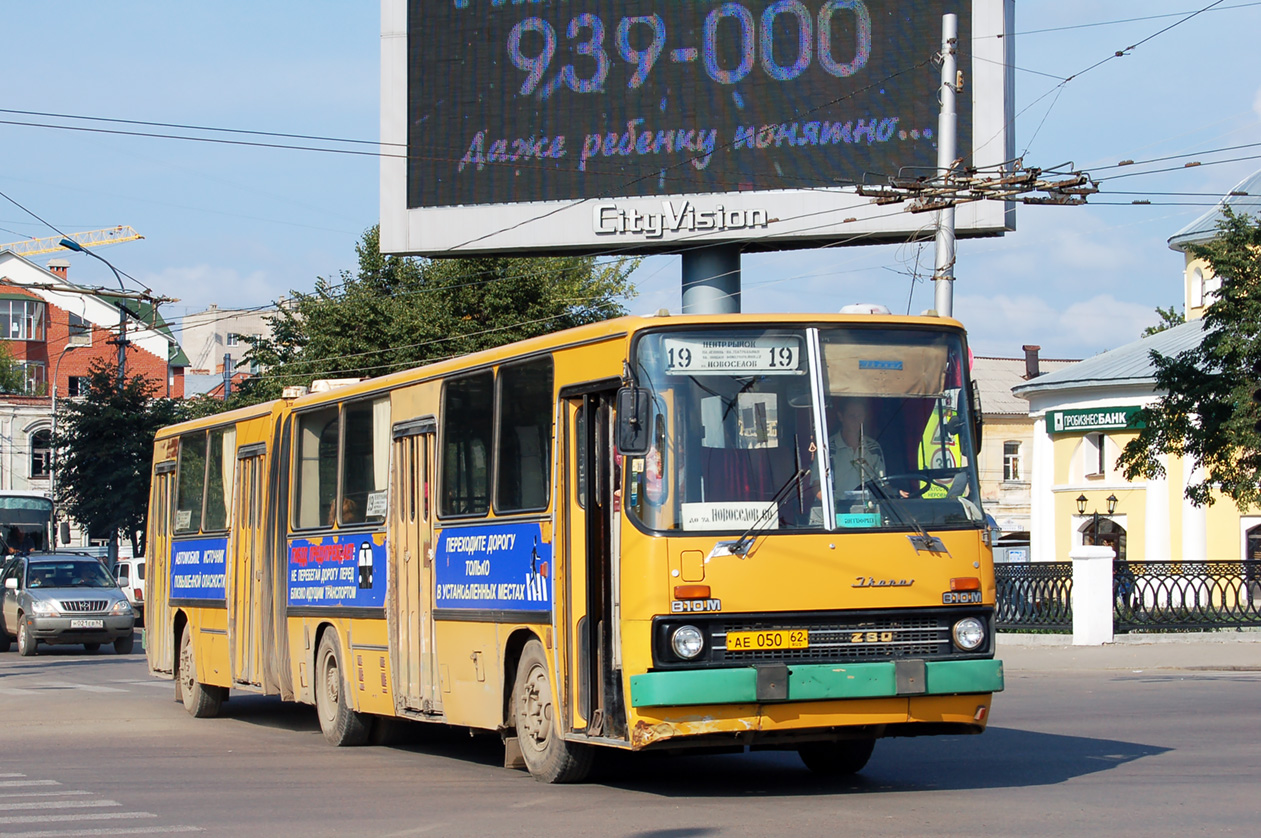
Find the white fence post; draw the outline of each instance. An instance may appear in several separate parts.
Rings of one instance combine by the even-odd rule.
[[[1099,645],[1113,642],[1113,561],[1115,554],[1112,548],[1104,546],[1079,546],[1070,551],[1073,568],[1072,604],[1073,616],[1073,645]]]

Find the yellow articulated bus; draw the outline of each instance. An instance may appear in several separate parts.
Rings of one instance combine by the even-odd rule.
[[[963,328],[943,318],[843,315],[628,316],[390,375],[165,428],[156,439],[149,529],[151,594],[147,651],[151,672],[175,680],[177,696],[194,716],[213,715],[233,688],[315,705],[325,738],[336,745],[361,744],[383,718],[398,717],[500,732],[506,761],[550,783],[581,780],[597,746],[637,750],[764,748],[797,750],[810,770],[835,774],[860,770],[880,737],[981,732],[1004,675],[994,655],[992,558],[977,478],[980,425]]]

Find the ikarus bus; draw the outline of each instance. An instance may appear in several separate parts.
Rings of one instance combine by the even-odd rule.
[[[717,315],[619,318],[403,372],[169,427],[156,439],[149,539],[152,549],[149,661],[153,673],[175,679],[177,694],[195,716],[215,714],[230,688],[315,704],[325,737],[337,746],[364,743],[381,719],[402,718],[496,732],[505,740],[505,762],[550,783],[581,780],[599,748],[647,751],[759,748],[796,750],[809,769],[834,775],[859,771],[881,737],[982,732],[1004,674],[994,655],[992,558],[976,473],[981,427],[964,331],[953,319],[878,315]]]

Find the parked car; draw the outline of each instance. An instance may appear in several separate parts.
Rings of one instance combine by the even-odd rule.
[[[17,556],[6,564],[0,579],[0,651],[7,651],[16,638],[19,653],[25,656],[36,654],[37,644],[82,644],[89,652],[111,642],[118,654],[128,654],[133,650],[135,613],[123,592],[104,566],[92,557],[69,554]]]
[[[145,561],[144,557],[119,559],[115,567],[115,577],[137,616],[137,625],[143,625],[145,582]]]

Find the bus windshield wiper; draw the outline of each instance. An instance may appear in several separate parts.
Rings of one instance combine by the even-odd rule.
[[[731,555],[745,556],[754,543],[758,532],[762,529],[771,513],[778,514],[779,505],[792,489],[809,473],[807,469],[798,469],[777,491],[769,502],[767,507],[741,536],[734,542],[726,541],[718,542],[709,556],[726,554]]]
[[[902,499],[887,491],[880,475],[874,473],[868,465],[865,458],[861,457],[855,461],[864,475],[864,487],[870,484],[881,499],[888,501],[889,508],[897,518],[900,523],[914,527],[918,534],[907,537],[918,552],[925,551],[933,553],[941,553],[950,554],[941,539],[930,534],[925,527],[911,511],[902,507]]]

